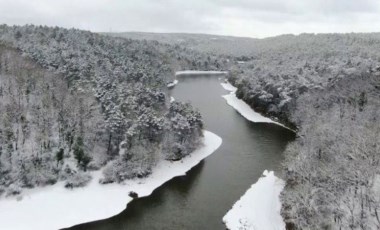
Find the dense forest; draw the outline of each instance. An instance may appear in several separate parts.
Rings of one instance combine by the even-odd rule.
[[[380,43],[379,34],[333,34],[319,35],[305,34],[298,36],[283,36],[263,40],[262,44],[272,44],[272,46],[262,46],[253,56],[236,57],[237,63],[231,70],[229,79],[238,89],[236,94],[256,110],[274,118],[297,130],[298,137],[296,141],[288,146],[285,154],[284,171],[286,186],[282,194],[283,207],[282,214],[289,229],[380,229],[379,171],[380,161],[379,147],[380,133],[380,56],[376,48]]]
[[[148,176],[158,159],[178,160],[187,155],[201,144],[203,123],[200,113],[189,104],[178,102],[170,103],[167,95],[166,84],[173,80],[175,70],[192,68],[205,69],[216,69],[220,64],[215,56],[207,56],[184,48],[144,41],[138,41],[120,38],[114,38],[85,31],[29,25],[20,27],[0,25],[0,109],[1,113],[0,132],[0,194],[10,195],[19,194],[22,189],[53,184],[63,180],[69,188],[85,185],[91,178],[89,170],[103,169],[104,177],[100,183],[120,182],[128,178]]]
[[[283,214],[290,229],[339,229],[379,229],[380,195],[380,148],[379,144],[380,136],[380,72],[366,72],[356,75],[348,76],[328,85],[325,89],[307,93],[301,96],[297,101],[297,109],[291,117],[300,127],[298,133],[300,137],[287,148],[286,154],[285,171],[286,187],[283,193]]]

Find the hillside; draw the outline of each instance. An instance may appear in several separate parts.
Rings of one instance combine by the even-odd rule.
[[[307,93],[301,96],[297,101],[297,109],[291,115],[300,128],[298,132],[299,138],[286,149],[285,172],[286,186],[282,196],[284,202],[282,211],[289,229],[378,229],[380,225],[379,217],[380,205],[379,195],[380,155],[379,143],[380,137],[380,72],[372,73],[365,72],[357,75],[351,75],[328,85],[325,89]]]
[[[161,43],[168,44],[173,44],[193,50],[200,52],[203,52],[216,54],[229,56],[230,55],[240,56],[243,55],[251,55],[253,50],[257,49],[257,43],[258,39],[239,37],[227,36],[200,34],[172,33],[158,33],[136,32],[125,32],[121,33],[103,33],[115,37],[122,37],[132,39],[140,40],[157,41]]]
[[[262,51],[244,63],[236,65],[231,71],[229,79],[237,88],[236,95],[248,103],[255,110],[278,119],[287,125],[297,129],[298,139],[288,147],[285,153],[284,171],[286,186],[282,194],[283,207],[282,214],[289,229],[377,229],[380,225],[378,214],[380,206],[378,184],[380,155],[378,145],[380,138],[380,130],[378,118],[380,117],[380,56],[377,48],[380,42],[379,34],[329,34],[325,35],[302,35],[294,37],[267,39],[268,45],[273,41],[273,48]]]
[[[128,178],[147,176],[158,159],[178,160],[192,152],[200,144],[203,125],[201,115],[191,105],[178,102],[170,103],[166,95],[166,83],[173,78],[175,69],[201,59],[193,54],[184,55],[182,59],[178,60],[175,47],[171,52],[163,52],[157,43],[113,38],[79,30],[34,26],[12,27],[1,25],[0,30],[0,88],[1,96],[0,109],[1,113],[0,132],[0,192],[10,196],[20,193],[22,189],[53,184],[61,180],[67,181],[66,187],[84,186],[91,178],[86,171],[100,169],[106,166],[102,183],[120,182]]]

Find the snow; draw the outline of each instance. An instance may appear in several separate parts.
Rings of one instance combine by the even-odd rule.
[[[175,74],[176,76],[181,75],[213,75],[228,74],[228,72],[226,71],[206,71],[190,70],[185,70],[183,71],[177,71]]]
[[[255,112],[247,103],[242,100],[237,98],[235,93],[237,89],[237,88],[232,85],[228,82],[224,83],[221,83],[222,87],[228,91],[231,91],[230,94],[225,95],[221,96],[226,100],[228,104],[232,107],[244,117],[248,120],[249,120],[256,123],[273,123],[293,131],[293,130],[280,123],[273,120],[269,118],[265,117],[259,113]]]
[[[282,180],[276,177],[273,172],[269,172],[265,170],[262,177],[246,191],[246,192],[233,206],[223,218],[223,221],[228,229],[233,230],[238,230],[242,229],[249,230],[285,230],[285,224],[280,214],[281,204],[279,196],[285,184]]]
[[[226,100],[228,104],[238,111],[242,116],[251,121],[259,123],[259,122],[264,123],[273,123],[278,125],[283,126],[283,125],[266,117],[265,117],[260,114],[256,112],[246,103],[242,100],[237,98],[235,94],[235,92],[230,92],[232,93],[222,96],[222,97]]]
[[[175,100],[175,98],[171,96],[170,99],[170,103],[174,102]]]
[[[225,90],[233,92],[236,92],[237,88],[228,82],[223,82],[225,83],[221,83],[222,86]]]
[[[178,80],[176,78],[174,81],[167,84],[168,89],[169,88],[173,87],[178,84]]]
[[[134,191],[141,197],[150,195],[155,189],[174,177],[184,175],[193,167],[216,150],[222,144],[222,139],[215,134],[208,131],[204,131],[204,145],[195,151],[189,156],[180,161],[172,162],[162,160],[158,163],[149,177],[140,179],[128,180],[123,184],[114,184],[102,185],[98,183],[98,179],[101,178],[101,172],[97,171],[92,174],[94,179],[85,187],[72,190],[65,189],[62,182],[55,185],[26,191],[22,199],[16,198],[7,198],[0,200],[0,229],[25,230],[45,230],[58,229],[86,222],[107,218],[115,215],[121,212],[132,199],[128,194],[130,191]]]

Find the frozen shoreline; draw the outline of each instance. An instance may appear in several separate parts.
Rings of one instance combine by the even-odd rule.
[[[174,177],[183,175],[205,158],[213,153],[222,144],[222,139],[215,134],[208,131],[204,131],[204,145],[197,149],[189,156],[177,162],[160,161],[153,170],[152,174],[146,178],[130,180],[126,180],[124,184],[114,184],[102,185],[97,182],[101,176],[101,172],[97,171],[93,173],[93,179],[87,187],[71,190],[65,189],[62,182],[47,187],[34,189],[24,192],[22,201],[17,201],[16,198],[4,198],[0,200],[0,229],[25,230],[23,229],[36,230],[49,230],[69,227],[78,224],[107,218],[115,215],[124,210],[126,205],[133,199],[127,195],[131,191],[136,192],[139,197],[148,196],[157,188]]]
[[[282,124],[262,115],[261,114],[254,111],[247,103],[242,100],[237,98],[235,93],[237,89],[236,87],[227,82],[228,83],[221,83],[222,87],[226,90],[231,92],[230,93],[222,96],[227,102],[227,104],[231,106],[232,107],[244,117],[248,120],[257,123],[272,123],[283,127],[292,131],[295,131],[291,129]]]
[[[175,74],[176,76],[181,75],[213,75],[228,74],[228,72],[226,71],[206,71],[190,70],[185,70],[183,71],[177,71]]]
[[[223,221],[228,229],[233,230],[245,229],[248,230],[285,230],[285,224],[280,213],[281,208],[281,204],[279,196],[284,186],[284,181],[276,177],[273,172],[269,172],[265,170],[262,177],[246,191],[246,192],[232,207],[223,218]]]
[[[280,194],[284,186],[284,181],[276,177],[273,172],[264,171],[263,176],[247,190],[245,194],[236,202],[223,218],[223,221],[228,229],[233,230],[245,229],[250,230],[282,230],[286,228],[280,213],[281,207]],[[227,82],[221,84],[223,88],[231,93],[223,96],[222,96],[227,102],[231,106],[247,119],[253,122],[273,123],[289,129],[289,128],[256,112],[246,103],[242,100],[237,98],[235,93],[237,88]]]

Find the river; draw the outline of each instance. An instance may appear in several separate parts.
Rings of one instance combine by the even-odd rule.
[[[155,190],[151,196],[134,200],[128,204],[128,208],[119,214],[111,218],[74,226],[69,230],[104,230],[139,229],[143,230],[158,229],[172,230],[189,229],[225,229],[222,218],[232,206],[261,175],[265,169],[273,170],[278,173],[283,159],[283,152],[288,142],[294,140],[295,133],[274,124],[249,122],[231,107],[226,102],[221,96],[230,93],[221,87],[219,77],[207,75],[191,76],[182,76],[178,78],[179,82],[171,91],[171,95],[177,100],[190,102],[201,111],[205,123],[206,129],[219,135],[223,140],[221,147],[189,172],[186,176],[174,178]]]

